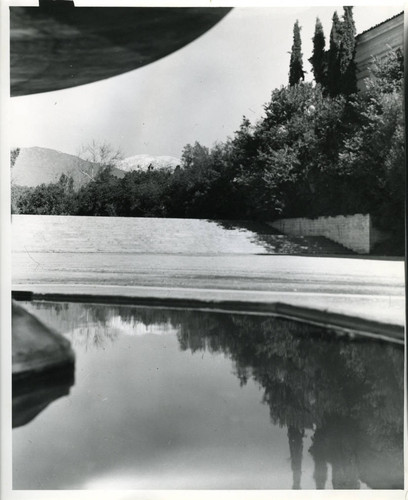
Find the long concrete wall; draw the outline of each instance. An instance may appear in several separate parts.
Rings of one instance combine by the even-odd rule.
[[[342,245],[347,248],[361,254],[369,254],[372,247],[380,237],[376,234],[374,237],[370,215],[366,214],[354,214],[356,215],[328,217],[319,217],[314,219],[302,218],[282,219],[269,223],[273,227],[284,234],[296,236],[323,236]]]

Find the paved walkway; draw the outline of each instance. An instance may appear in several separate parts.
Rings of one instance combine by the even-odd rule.
[[[168,298],[190,298],[204,300],[235,300],[271,303],[279,302],[368,319],[391,324],[403,325],[405,313],[404,291],[404,263],[400,261],[374,260],[355,258],[328,258],[285,256],[228,255],[216,256],[128,255],[118,254],[89,254],[37,253],[33,256],[23,253],[13,254],[13,289],[52,293],[59,292]]]

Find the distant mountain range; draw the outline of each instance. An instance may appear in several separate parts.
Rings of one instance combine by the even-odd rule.
[[[21,148],[21,149],[11,173],[12,182],[16,185],[32,187],[45,183],[45,184],[57,182],[62,174],[73,177],[74,182],[74,187],[78,188],[88,183],[101,169],[101,165],[83,160],[76,156],[64,153],[51,149],[39,147]],[[124,177],[124,172],[118,169],[113,169],[113,174],[119,177]]]
[[[57,182],[62,174],[72,177],[74,182],[74,188],[77,189],[86,184],[103,168],[100,164],[85,161],[77,156],[64,153],[51,149],[39,147],[20,148],[21,149],[11,173],[12,182],[16,185],[32,187],[39,185],[43,183],[47,184]],[[144,171],[148,170],[149,166],[154,169],[167,169],[171,171],[180,163],[179,159],[169,156],[153,156],[144,154],[130,157],[119,162],[112,169],[112,174],[120,178],[124,177],[125,173],[134,170]]]

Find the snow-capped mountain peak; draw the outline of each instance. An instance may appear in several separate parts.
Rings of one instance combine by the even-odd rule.
[[[164,169],[173,171],[180,163],[180,159],[172,156],[155,156],[147,154],[141,154],[126,158],[120,161],[116,164],[116,168],[117,168],[126,172],[129,172],[134,170],[145,171],[150,167],[156,170]]]

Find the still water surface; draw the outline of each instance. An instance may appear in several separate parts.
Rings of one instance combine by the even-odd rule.
[[[271,317],[139,307],[43,302],[32,302],[24,305],[72,341],[76,353],[75,384],[65,388],[70,394],[60,398],[50,384],[49,399],[57,398],[29,422],[25,415],[29,409],[20,405],[13,416],[21,425],[13,430],[13,484],[15,489],[179,489],[403,488],[403,350],[397,346],[369,341],[350,341],[318,328]],[[39,387],[42,397],[47,391],[47,383]]]

